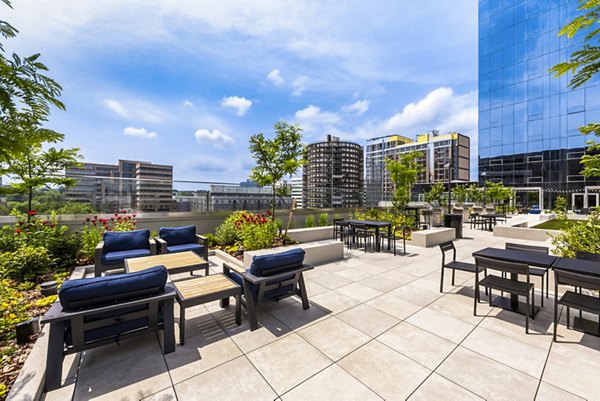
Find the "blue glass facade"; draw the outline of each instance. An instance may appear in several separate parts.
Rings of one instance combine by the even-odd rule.
[[[581,88],[574,90],[567,88],[569,76],[555,78],[547,71],[557,63],[568,60],[569,55],[583,46],[582,37],[570,39],[557,35],[560,29],[579,14],[577,7],[580,3],[574,0],[479,0],[479,173],[485,172],[486,179],[518,187],[542,187],[546,189],[574,191],[594,184],[580,175],[581,167],[579,160],[585,149],[585,138],[577,129],[588,122],[600,122],[600,80],[596,77]]]

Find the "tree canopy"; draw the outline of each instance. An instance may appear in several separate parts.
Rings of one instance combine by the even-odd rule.
[[[394,191],[392,195],[392,203],[395,210],[401,210],[405,208],[410,200],[412,187],[416,183],[419,174],[423,169],[418,159],[423,156],[421,152],[411,152],[400,155],[398,161],[391,159],[386,159],[386,167],[390,175],[391,181],[394,187]]]
[[[275,137],[272,139],[266,139],[263,133],[254,134],[250,138],[250,151],[256,162],[256,166],[251,171],[250,179],[262,186],[272,186],[272,211],[271,216],[274,220],[275,212],[275,198],[277,194],[287,193],[289,189],[281,184],[279,189],[276,184],[280,183],[286,175],[292,175],[297,172],[304,162],[303,157],[304,148],[302,144],[302,128],[298,125],[289,125],[284,121],[274,123]]]
[[[30,146],[47,142],[57,142],[63,140],[63,135],[51,130],[41,129],[41,125],[48,120],[52,105],[64,111],[64,104],[58,100],[62,90],[59,84],[45,74],[48,69],[40,60],[40,53],[23,58],[17,54],[7,55],[2,41],[0,41],[0,163],[5,161],[13,154],[26,151]],[[0,19],[0,35],[4,40],[14,38],[19,31],[8,22]],[[0,0],[4,5],[11,7],[10,0]]]

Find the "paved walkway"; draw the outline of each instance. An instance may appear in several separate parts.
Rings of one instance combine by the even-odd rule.
[[[552,343],[552,295],[530,326],[534,334],[525,335],[524,317],[479,303],[478,316],[473,316],[473,282],[470,274],[457,273],[456,286],[450,284],[450,274],[446,274],[443,294],[439,292],[441,251],[437,247],[428,249],[408,247],[408,256],[347,250],[345,261],[315,267],[306,277],[311,308],[304,312],[298,300],[290,299],[269,306],[259,314],[260,329],[250,333],[245,317],[241,327],[234,324],[234,308],[220,309],[216,303],[189,309],[185,347],[178,346],[175,353],[162,355],[159,336],[151,335],[96,349],[67,359],[64,368],[65,387],[46,395],[47,400],[287,400],[552,400],[600,399],[600,339],[567,329],[563,315],[559,329],[560,343]],[[465,239],[456,242],[458,259],[472,261],[471,253],[486,246],[504,247],[505,239],[493,237],[491,233],[465,229]],[[212,272],[219,272],[221,267],[213,263]]]

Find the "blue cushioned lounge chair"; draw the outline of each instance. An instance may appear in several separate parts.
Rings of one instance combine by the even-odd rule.
[[[314,267],[303,263],[305,253],[303,249],[297,248],[280,253],[256,256],[253,259],[250,269],[245,270],[242,266],[231,263],[223,263],[223,273],[242,286],[242,295],[241,303],[247,310],[250,328],[254,332],[258,327],[256,308],[265,302],[277,301],[284,298],[297,295],[301,298],[304,311],[309,309],[309,304],[302,272],[313,269]],[[221,302],[222,307],[226,306],[227,300]]]
[[[156,254],[156,244],[154,240],[150,238],[150,231],[146,229],[144,230],[138,230],[123,232],[105,232],[103,239],[96,247],[95,256],[95,276],[100,277],[105,271],[109,270],[124,269],[124,259],[147,256]]]
[[[193,224],[188,226],[176,227],[162,227],[159,231],[159,237],[155,238],[158,244],[158,253],[162,254],[169,253],[175,253],[179,252],[192,251],[199,255],[206,261],[208,261],[208,242],[206,237],[196,234],[196,228]]]
[[[64,282],[59,292],[59,302],[54,303],[40,322],[49,325],[48,352],[46,363],[45,391],[49,391],[60,387],[62,367],[64,356],[131,337],[157,331],[163,331],[164,339],[163,352],[168,353],[175,351],[174,320],[174,299],[176,295],[175,289],[166,283],[168,275],[167,269],[163,265],[137,272],[86,279],[71,280]]]

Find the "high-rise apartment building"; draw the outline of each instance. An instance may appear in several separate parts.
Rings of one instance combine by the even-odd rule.
[[[398,160],[402,154],[415,151],[421,153],[421,157],[417,159],[422,168],[422,173],[418,176],[417,184],[430,184],[438,182],[459,181],[469,181],[470,175],[470,137],[457,133],[452,133],[440,135],[438,131],[432,131],[418,136],[416,141],[400,135],[390,135],[367,140],[366,159],[366,206],[378,206],[380,202],[390,202],[393,191],[393,186],[386,165],[386,159]]]
[[[303,177],[295,177],[291,179],[291,197],[296,200],[296,207],[299,208],[303,208]]]
[[[324,208],[357,207],[363,206],[364,200],[364,151],[362,146],[352,142],[341,141],[336,137],[328,135],[326,141],[314,143],[307,146],[305,152],[306,163],[303,167],[303,208]]]
[[[175,207],[172,199],[173,181],[173,167],[168,165],[159,165],[148,162],[139,161],[119,160],[117,165],[89,163],[83,163],[79,168],[70,168],[65,171],[65,176],[76,179],[77,183],[66,191],[65,197],[66,201],[86,202],[94,205],[104,211],[109,212],[120,209],[131,209],[139,211],[171,211]]]
[[[522,191],[517,202],[526,202],[524,191],[536,188],[545,190],[545,204],[550,207],[556,192],[568,193],[569,200],[575,208],[598,205],[598,193],[584,197],[585,188],[597,184],[597,180],[587,180],[581,174],[580,158],[586,151],[585,138],[577,129],[589,122],[600,122],[600,80],[594,79],[575,91],[567,88],[569,76],[554,78],[549,69],[560,62],[567,60],[572,52],[582,47],[581,35],[573,39],[558,36],[559,29],[578,15],[577,8],[580,3],[576,1],[558,0],[531,0],[513,1],[479,0],[479,181],[501,182]]]

